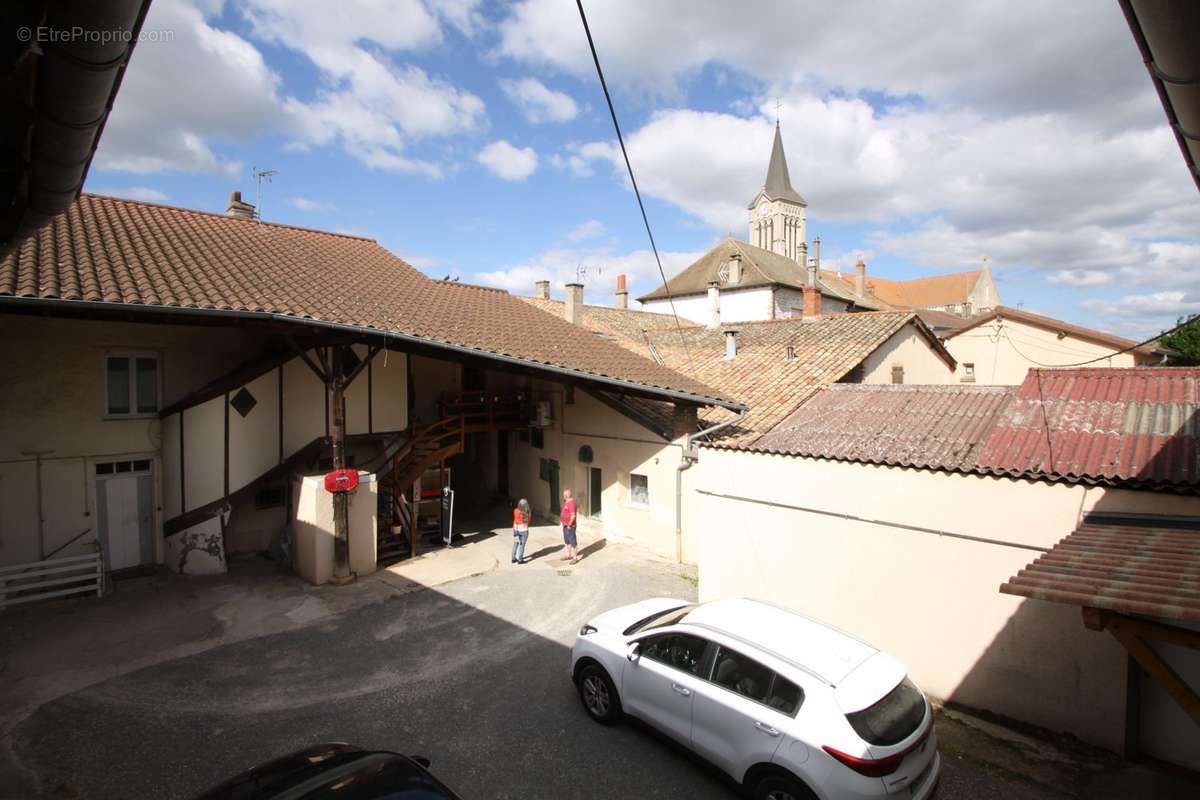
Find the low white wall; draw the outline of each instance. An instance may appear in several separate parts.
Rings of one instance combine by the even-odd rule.
[[[741,595],[764,597],[836,625],[897,656],[909,666],[914,679],[931,694],[1077,736],[1116,751],[1123,743],[1126,654],[1111,636],[1084,629],[1078,608],[1000,594],[999,586],[1040,554],[1021,545],[1049,548],[1073,530],[1084,509],[1139,513],[1151,504],[1158,513],[1200,515],[1200,499],[1103,489],[702,448],[686,500],[692,533],[699,539],[700,596],[702,600]],[[712,495],[703,492],[767,501],[964,534],[1000,542],[970,541]]]
[[[334,551],[333,496],[325,490],[322,475],[305,476],[293,484],[293,569],[302,577],[317,586],[327,582],[333,577]],[[376,568],[376,530],[378,487],[374,475],[359,472],[360,484],[349,496],[349,554],[351,571],[361,576],[374,572]]]

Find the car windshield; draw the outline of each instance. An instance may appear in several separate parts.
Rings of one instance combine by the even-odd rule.
[[[689,604],[654,613],[636,622],[625,630],[623,634],[628,636],[639,632],[672,625],[680,621],[691,611],[696,608],[696,604]]]
[[[899,685],[873,705],[863,710],[847,714],[847,718],[856,733],[865,741],[872,745],[885,746],[895,745],[910,736],[920,725],[925,715],[926,703],[919,689],[906,677]]]

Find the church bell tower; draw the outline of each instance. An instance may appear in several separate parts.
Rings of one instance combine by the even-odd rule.
[[[780,254],[799,263],[804,251],[801,245],[806,242],[806,200],[792,188],[779,126],[777,122],[770,160],[764,186],[749,205],[749,227],[748,242],[752,245]]]

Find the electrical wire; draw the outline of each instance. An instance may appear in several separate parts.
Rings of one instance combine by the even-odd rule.
[[[688,344],[682,330],[665,274],[644,206],[619,125],[613,102],[601,67],[595,45],[581,0],[576,0],[577,6],[598,76],[614,126],[618,140],[655,259],[663,284],[689,368],[692,366]]]
[[[1186,320],[1165,331],[1143,341],[1135,343],[1112,353],[1081,362],[1057,365],[1050,365],[1040,364],[1017,351],[1020,355],[1036,365],[1048,368],[1070,368],[1084,366],[1108,359],[1137,349],[1153,343],[1165,336],[1172,334],[1191,324],[1200,324],[1200,315]],[[1013,344],[1014,350],[1018,349]],[[1008,338],[1006,333],[1004,338]],[[1012,345],[1011,338],[1009,344]]]

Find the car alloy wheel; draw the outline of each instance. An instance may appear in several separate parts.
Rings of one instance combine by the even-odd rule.
[[[596,717],[606,717],[611,707],[611,699],[607,687],[599,674],[594,673],[587,676],[583,682],[583,697],[586,708]]]
[[[614,685],[606,672],[598,664],[590,664],[581,671],[578,681],[578,688],[581,700],[589,715],[598,722],[608,725],[617,722],[622,716],[619,698]]]
[[[790,777],[777,774],[768,776],[759,782],[754,793],[755,800],[815,800],[815,796],[808,788],[798,781]]]

